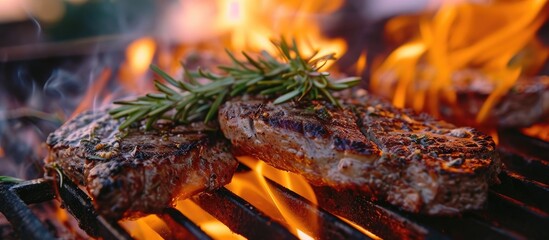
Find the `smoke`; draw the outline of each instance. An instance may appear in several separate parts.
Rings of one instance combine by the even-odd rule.
[[[102,0],[92,1],[79,0],[65,1],[60,0],[34,1],[25,0],[18,3],[14,2],[10,9],[16,9],[30,26],[21,38],[11,37],[21,42],[0,42],[0,53],[2,57],[0,67],[0,175],[7,175],[25,179],[37,178],[43,175],[43,160],[47,154],[47,148],[44,144],[48,135],[56,129],[76,112],[101,108],[109,104],[115,99],[132,94],[120,86],[116,77],[119,68],[125,57],[125,50],[130,41],[145,35],[150,35],[156,23],[157,10],[162,3],[157,1],[149,0],[121,1]],[[25,51],[3,52],[3,44],[12,44]],[[20,33],[22,29],[14,29],[13,33]]]

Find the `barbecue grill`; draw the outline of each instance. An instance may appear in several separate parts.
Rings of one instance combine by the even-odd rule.
[[[458,216],[430,216],[405,212],[387,203],[371,201],[369,197],[357,192],[336,190],[328,187],[312,187],[317,198],[316,203],[265,176],[267,184],[288,206],[305,228],[301,230],[311,237],[325,239],[505,239],[549,239],[549,142],[525,135],[518,130],[499,129],[499,143],[497,149],[504,165],[499,178],[501,183],[490,188],[487,201],[483,209],[465,212]],[[10,224],[0,223],[0,238],[45,239],[55,239],[65,235],[59,232],[73,234],[74,239],[82,237],[79,232],[85,232],[88,236],[106,239],[132,239],[132,234],[121,223],[97,214],[90,198],[85,192],[61,173],[52,172],[57,178],[40,178],[17,183],[0,183],[0,211]],[[44,85],[53,68],[58,68],[67,62],[91,68],[86,60],[92,57],[105,58],[106,66],[116,72],[124,58],[123,50],[136,36],[114,35],[64,42],[40,43],[0,48],[0,57],[9,56],[8,62],[1,61],[0,87],[5,87],[16,97],[25,100],[29,98],[20,86],[9,80],[20,73],[20,69],[29,68],[34,75],[32,84]],[[191,201],[225,225],[233,232],[250,239],[297,239],[289,223],[273,217],[260,210],[259,203],[248,200],[227,188],[222,188],[216,191],[192,197]],[[176,208],[167,208],[157,215],[169,230],[157,233],[167,239],[213,239],[201,225]],[[50,207],[59,204],[62,212],[70,214],[78,223],[79,230],[69,226],[52,226],[35,210],[36,206]],[[18,23],[27,27],[32,34],[12,41],[32,41],[35,21]],[[236,175],[254,171],[241,163]],[[355,48],[362,48],[363,41],[348,39],[349,43],[357,42]],[[16,28],[3,26],[0,31],[6,34]],[[108,76],[107,85],[115,81],[116,76]],[[348,60],[344,57],[348,65],[355,64],[355,59]],[[67,109],[74,110],[74,106],[68,106]],[[9,152],[10,148],[0,149]],[[309,223],[311,217],[316,221]],[[7,42],[11,38],[1,39]],[[377,51],[374,45],[372,51]]]
[[[386,239],[465,239],[469,238],[492,239],[549,239],[549,203],[549,159],[546,154],[549,150],[549,143],[523,135],[515,131],[500,131],[501,140],[499,151],[505,167],[500,176],[501,184],[494,186],[490,189],[488,200],[483,210],[466,212],[459,216],[447,217],[436,217],[407,213],[383,203],[371,202],[368,197],[352,191],[339,191],[326,187],[314,187],[318,200],[317,206],[298,194],[267,178],[267,184],[287,201],[297,216],[315,216],[318,220],[318,232],[310,235],[325,239],[372,239],[376,236]],[[26,239],[53,239],[57,236],[31,211],[28,205],[46,202],[54,199],[59,202],[78,220],[80,228],[91,236],[109,239],[131,239],[131,235],[116,222],[95,213],[91,200],[83,191],[65,177],[62,181],[50,179],[37,179],[15,184],[0,184],[0,210],[12,224],[16,236]],[[257,239],[293,239],[297,238],[286,228],[286,224],[271,218],[254,206],[254,202],[248,202],[225,187],[214,192],[193,197],[192,201],[227,226],[234,232],[248,238]],[[200,227],[175,208],[167,208],[163,213],[158,215],[171,228],[171,234],[167,238],[176,236],[197,239],[212,239]],[[355,224],[371,232],[374,236],[365,233],[354,226]],[[239,172],[251,171],[247,167],[241,166]]]

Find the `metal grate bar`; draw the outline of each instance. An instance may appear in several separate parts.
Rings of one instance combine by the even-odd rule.
[[[364,227],[371,230],[375,234],[383,238],[396,239],[422,239],[479,238],[516,239],[516,236],[522,236],[512,229],[501,228],[497,228],[492,224],[488,222],[474,219],[467,215],[460,217],[440,217],[428,216],[403,212],[391,206],[380,203],[375,204],[369,201],[368,197],[364,196],[358,196],[351,191],[339,191],[332,189],[323,187],[314,189],[318,197],[320,206],[327,209],[329,211],[347,218]]]
[[[188,218],[176,209],[172,208],[167,208],[164,213],[159,215],[170,228],[176,239],[193,239],[208,240],[212,238],[206,234],[203,230]]]
[[[233,231],[251,239],[295,239],[297,238],[280,223],[272,219],[241,198],[225,188],[222,188],[210,194],[201,194],[192,198],[195,203],[222,222]]]
[[[519,153],[504,147],[500,147],[498,151],[503,163],[504,163],[506,168],[526,176],[531,180],[535,180],[549,185],[549,161],[525,155],[526,154]]]
[[[107,220],[97,214],[89,197],[65,176],[62,182],[62,186],[59,190],[59,194],[64,204],[69,212],[78,219],[80,228],[84,230],[92,236],[96,237],[100,236],[107,239],[132,239],[130,235],[116,222]]]
[[[474,212],[475,216],[480,219],[504,229],[510,229],[530,238],[541,239],[549,239],[549,232],[547,228],[549,225],[549,216],[545,213],[529,207],[519,201],[492,191],[490,191],[488,197],[487,203],[484,210],[480,211]]]
[[[535,158],[544,159],[544,161],[549,162],[549,160],[547,157],[547,152],[549,149],[549,143],[542,140],[525,135],[516,130],[506,130],[504,131],[500,131],[498,132],[500,139],[500,147],[502,146],[517,152],[526,153],[530,156]]]
[[[53,182],[49,180],[41,179],[34,180],[26,181],[14,185],[11,189],[16,192],[19,197],[27,204],[39,203],[55,199],[56,197],[55,191],[54,191],[52,186]]]
[[[372,239],[365,235],[349,224],[330,213],[320,208],[308,200],[294,192],[267,178],[266,180],[274,194],[281,196],[285,203],[289,205],[294,215],[299,218],[300,222],[307,224],[308,229],[300,229],[313,236],[318,234],[323,239]]]
[[[528,238],[518,233],[509,229],[503,228],[501,228],[491,223],[473,218],[467,218],[466,223],[470,222],[476,224],[473,226],[482,226],[481,231],[485,229],[489,229],[496,234],[489,235],[487,234],[481,234],[478,236],[487,236],[478,239],[526,239]],[[458,233],[453,235],[454,236],[461,236],[456,238],[466,239],[465,236],[462,236]],[[471,238],[471,234],[470,234],[466,236],[470,238]],[[469,229],[465,229],[463,230],[470,231],[470,229]],[[464,224],[463,226],[465,227],[468,225]]]
[[[504,171],[499,177],[501,184],[491,187],[496,192],[508,196],[520,201],[525,204],[535,207],[549,214],[549,185],[535,181],[530,180],[523,176],[509,171]]]
[[[487,239],[493,238],[498,239],[516,239],[519,234],[509,229],[498,228],[492,224],[471,218],[468,212],[461,216],[432,216],[406,213],[402,212],[401,214],[411,221],[424,226],[430,230],[431,235],[426,238],[439,239],[440,234],[446,238],[455,239],[466,239],[470,238]]]
[[[474,215],[477,211],[464,212],[461,216],[437,216],[415,215],[405,213],[411,220],[425,225],[437,230],[438,232],[442,233],[451,238],[466,239],[515,239],[519,236],[525,238],[514,230],[494,225],[492,222],[483,221],[475,218]]]
[[[28,207],[23,200],[19,198],[15,191],[10,188],[14,185],[2,183],[4,184],[0,184],[0,210],[10,222],[19,236],[23,239],[55,239],[45,226]]]
[[[359,195],[352,191],[348,190],[343,190],[339,191],[328,187],[313,187],[318,199],[319,206],[334,214],[342,216],[371,231],[379,237],[391,239],[400,239],[404,238],[415,239],[424,239],[435,234],[426,227],[411,221],[400,214],[379,205],[370,202],[365,196]]]
[[[459,217],[455,217],[440,216],[436,217],[430,216],[412,215],[408,215],[410,220],[428,226],[432,229],[436,229],[439,233],[443,233],[446,238],[455,239],[509,239],[524,238],[519,234],[511,230],[497,227],[490,223],[472,218],[467,213],[463,216]],[[434,236],[429,236],[428,239],[440,239],[436,235]]]

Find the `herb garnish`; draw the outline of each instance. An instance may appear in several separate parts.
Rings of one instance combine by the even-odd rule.
[[[231,52],[226,51],[232,62],[232,66],[218,66],[224,74],[220,75],[199,69],[196,73],[185,70],[185,77],[187,81],[180,81],[176,80],[155,66],[151,66],[152,70],[164,79],[166,83],[155,80],[154,84],[159,93],[153,93],[128,101],[118,101],[114,104],[122,105],[109,112],[113,118],[126,118],[119,128],[124,129],[134,122],[147,119],[146,127],[150,128],[157,119],[167,118],[183,124],[198,120],[211,121],[217,114],[218,108],[227,98],[247,94],[256,94],[277,97],[272,103],[277,104],[293,99],[327,99],[333,104],[339,106],[339,102],[332,96],[331,92],[346,89],[356,85],[361,81],[359,77],[350,77],[335,81],[330,78],[329,73],[319,71],[328,61],[335,60],[334,54],[318,56],[318,51],[310,56],[303,56],[294,40],[290,43],[283,38],[279,41],[271,41],[280,53],[275,57],[263,50],[255,59],[246,52],[241,52],[246,60],[238,60]],[[195,78],[205,78],[211,80],[207,83],[201,85]]]
[[[0,183],[4,182],[7,183],[18,183],[23,181],[23,180],[18,178],[7,176],[0,176]]]

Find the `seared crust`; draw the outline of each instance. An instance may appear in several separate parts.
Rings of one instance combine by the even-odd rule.
[[[145,131],[135,128],[122,132],[117,129],[121,122],[111,118],[105,111],[84,113],[69,121],[48,137],[47,142],[51,150],[46,162],[58,165],[71,180],[85,186],[93,199],[99,213],[112,218],[135,217],[145,214],[159,212],[172,204],[175,198],[185,198],[202,191],[211,191],[229,183],[238,161],[228,152],[228,143],[222,136],[210,131],[202,124],[197,124],[186,127],[182,126],[172,126],[168,123],[157,124],[154,131]]]
[[[219,114],[219,120],[221,128],[227,138],[231,140],[237,152],[247,154],[263,160],[275,167],[304,175],[311,182],[318,185],[327,185],[337,187],[353,187],[366,180],[362,178],[362,172],[360,168],[379,158],[381,152],[374,143],[365,138],[356,124],[356,119],[347,117],[353,114],[348,111],[338,111],[332,106],[323,106],[321,102],[290,103],[278,105],[274,105],[267,101],[250,99],[243,101],[234,100],[226,102],[221,108]],[[344,172],[338,170],[343,165],[352,165],[357,167]]]
[[[302,174],[314,185],[326,185],[341,189],[348,188],[361,190],[376,198],[387,201],[408,211],[432,214],[453,214],[463,210],[479,208],[486,199],[488,185],[495,181],[501,165],[495,151],[495,145],[491,138],[471,128],[457,128],[450,124],[435,120],[425,115],[419,115],[407,110],[396,109],[389,104],[364,97],[357,101],[349,101],[342,110],[324,102],[288,103],[276,105],[264,100],[242,100],[236,99],[225,103],[220,109],[219,118],[221,129],[240,153],[250,155],[260,159],[277,168]]]
[[[376,171],[381,172],[381,184],[376,184],[376,188],[381,190],[375,195],[380,196],[389,202],[414,212],[424,212],[430,214],[453,214],[463,210],[480,208],[486,199],[489,185],[498,181],[497,175],[500,171],[501,163],[495,148],[495,144],[490,136],[485,135],[472,128],[466,127],[459,128],[451,124],[437,120],[426,114],[418,114],[409,109],[399,109],[386,102],[364,95],[362,98],[349,102],[359,117],[362,132],[382,149],[383,154],[376,167]]]

